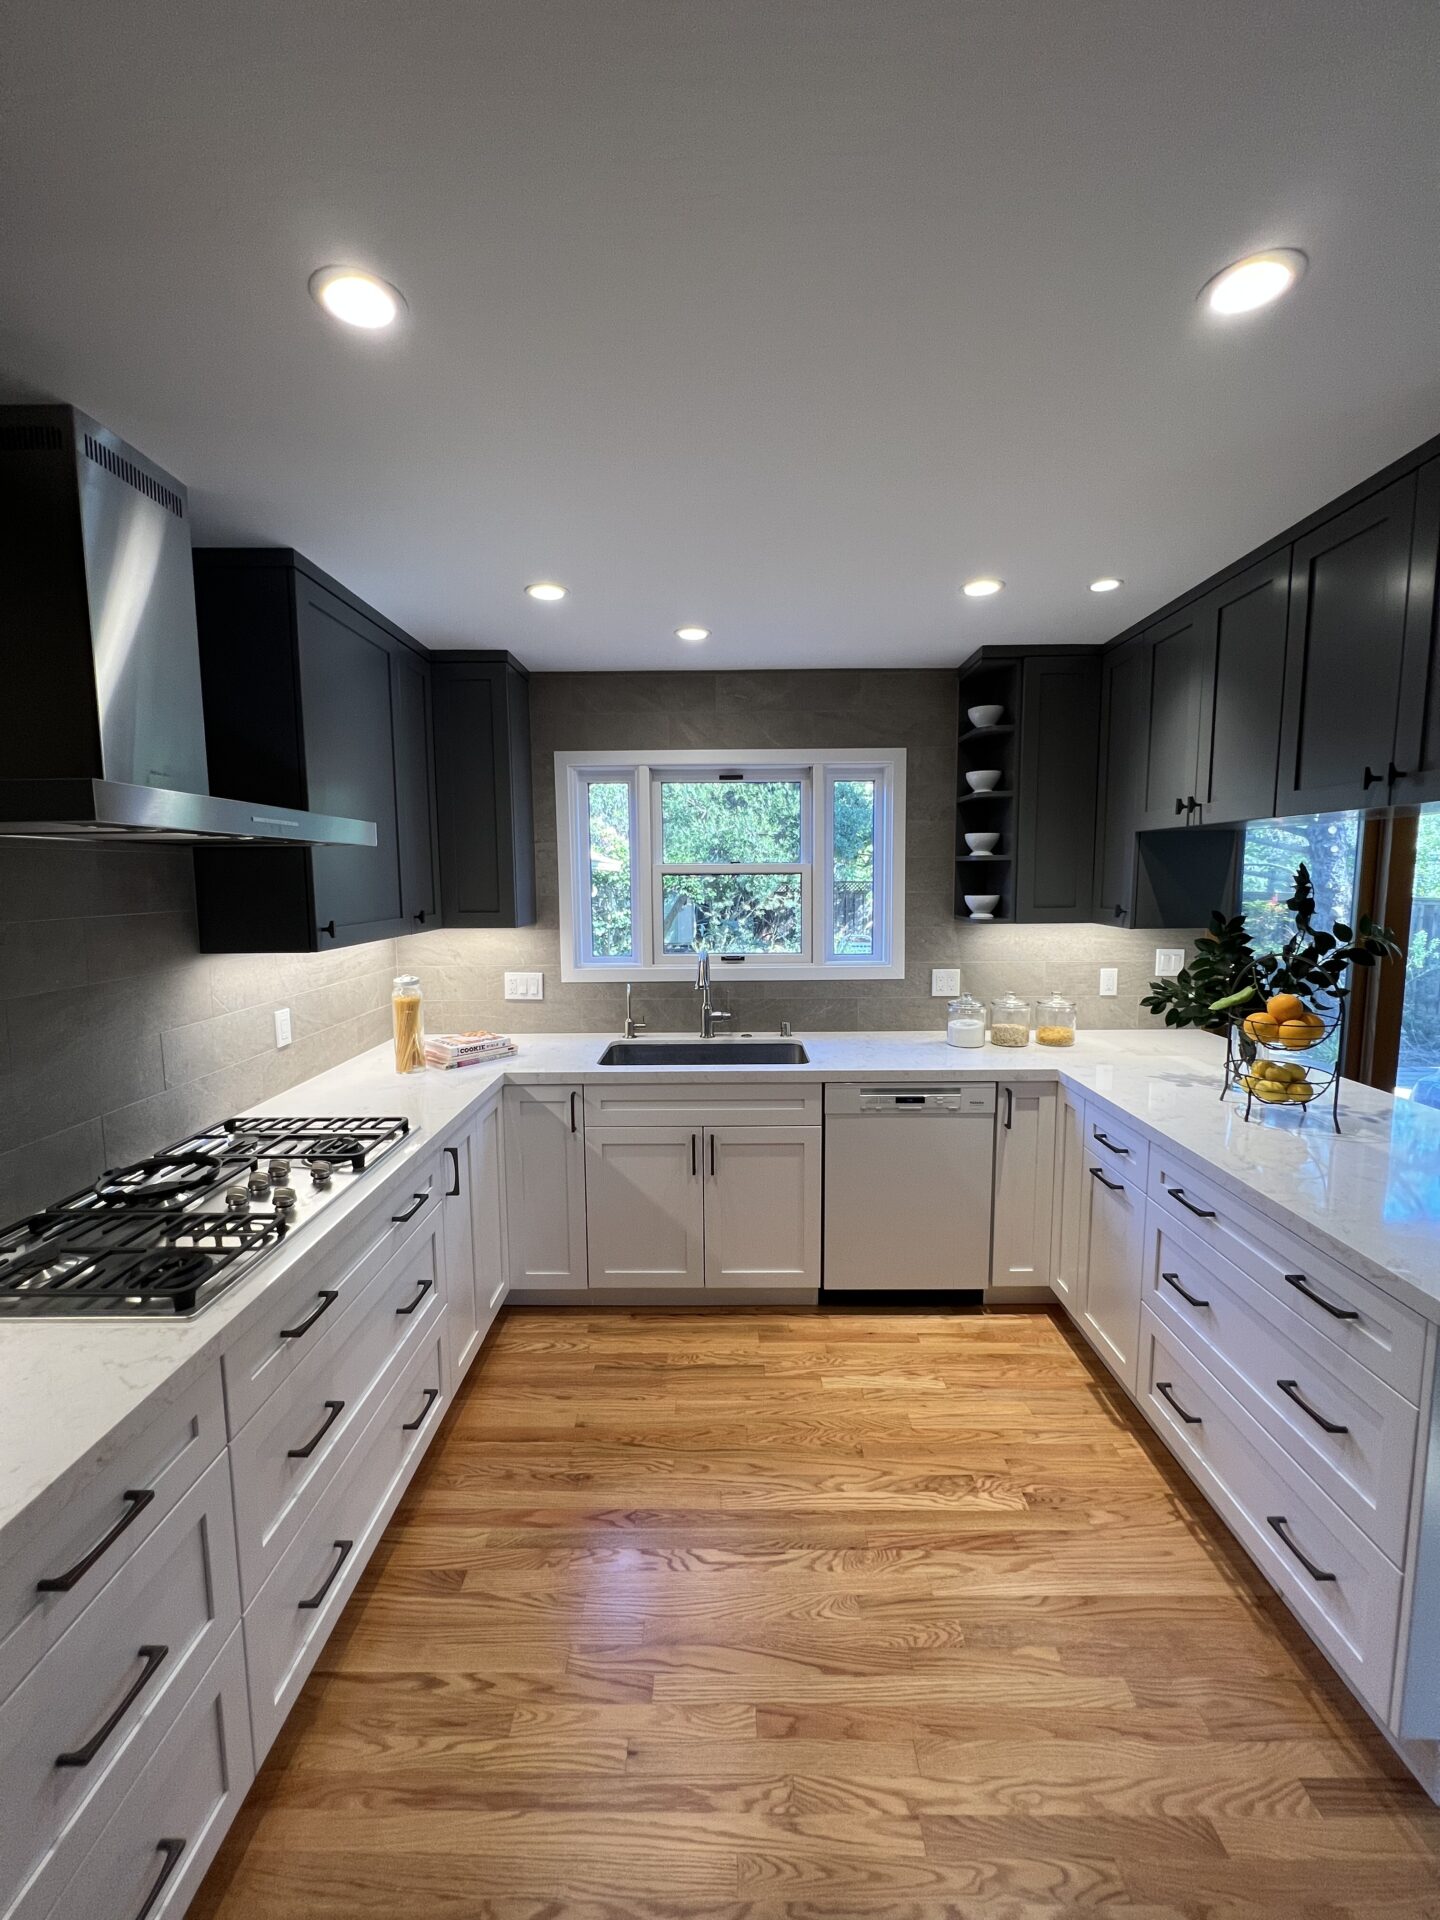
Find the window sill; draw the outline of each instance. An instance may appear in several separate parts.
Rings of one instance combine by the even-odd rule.
[[[771,984],[858,981],[904,980],[904,963],[873,963],[833,964],[821,966],[764,962],[750,958],[738,965],[725,962],[720,956],[711,956],[712,985],[716,988],[758,981]],[[693,959],[674,966],[627,964],[579,967],[562,959],[561,979],[564,984],[615,984],[649,982],[694,985],[697,964]]]

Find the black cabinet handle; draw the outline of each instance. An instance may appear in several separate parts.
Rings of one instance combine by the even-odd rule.
[[[1388,779],[1391,784],[1408,777],[1407,770],[1399,769],[1393,760],[1388,764]]]
[[[1175,812],[1177,816],[1187,811],[1185,800],[1177,796],[1175,803]]]
[[[571,1133],[575,1134],[578,1130],[577,1125],[577,1093],[572,1090],[569,1096],[570,1128]]]
[[[296,1327],[281,1329],[279,1337],[285,1339],[293,1339],[301,1337],[309,1331],[339,1296],[337,1290],[322,1290],[317,1296],[319,1305]]]
[[[320,1607],[347,1559],[354,1546],[354,1540],[336,1540],[332,1546],[339,1556],[321,1586],[315,1594],[297,1603],[299,1610],[314,1610]]]
[[[418,923],[423,925],[427,918],[427,914],[426,910],[422,909],[413,914],[413,919]]]
[[[43,1593],[61,1593],[71,1591],[91,1568],[128,1529],[155,1497],[154,1489],[125,1490],[121,1497],[127,1504],[127,1510],[120,1519],[76,1564],[61,1575],[43,1578],[37,1582],[36,1591]]]
[[[709,1170],[712,1180],[716,1175],[716,1147],[715,1136],[713,1130],[709,1135]]]
[[[1101,1169],[1093,1166],[1090,1170],[1091,1177],[1098,1180],[1103,1186],[1112,1191],[1122,1191],[1124,1183],[1112,1181],[1106,1177]]]
[[[1098,1127],[1092,1124],[1092,1137],[1099,1143],[1113,1153],[1127,1157],[1131,1155],[1130,1149],[1113,1141]]]
[[[1334,1582],[1339,1577],[1331,1572],[1324,1571],[1313,1562],[1292,1539],[1286,1530],[1289,1524],[1286,1516],[1267,1516],[1267,1523],[1277,1534],[1288,1549],[1316,1582]]]
[[[1385,778],[1385,774],[1372,771],[1370,767],[1365,765],[1362,786],[1366,791],[1374,784],[1382,783]]]
[[[1114,917],[1117,919],[1123,919],[1125,916],[1125,909],[1120,905],[1116,905],[1113,910]]]
[[[168,1838],[157,1841],[157,1850],[165,1855],[159,1874],[143,1904],[135,1916],[135,1920],[146,1920],[154,1909],[186,1847],[186,1841],[182,1838]]]
[[[1348,1321],[1359,1320],[1362,1316],[1358,1310],[1337,1307],[1327,1300],[1310,1286],[1304,1273],[1286,1273],[1283,1278],[1305,1297],[1337,1319]]]
[[[309,1442],[302,1446],[287,1450],[287,1458],[296,1459],[305,1459],[311,1456],[342,1411],[346,1403],[342,1400],[328,1400],[323,1403],[326,1410],[326,1417]]]
[[[401,1431],[408,1432],[419,1431],[431,1409],[440,1396],[440,1389],[428,1386],[424,1391],[425,1401],[420,1413],[413,1421],[402,1423]]]
[[[1170,1272],[1162,1271],[1160,1278],[1167,1283],[1191,1305],[1196,1308],[1209,1309],[1210,1302],[1193,1295],[1182,1284],[1177,1274]]]
[[[57,1755],[55,1765],[60,1768],[83,1768],[90,1764],[151,1680],[168,1655],[169,1647],[161,1645],[147,1645],[138,1648],[138,1655],[144,1663],[141,1674],[110,1716],[81,1748]]]
[[[318,929],[320,933],[334,939],[336,936],[336,923],[333,918],[326,923],[321,924]]]
[[[1349,1426],[1332,1422],[1309,1403],[1301,1393],[1294,1379],[1280,1379],[1276,1381],[1277,1387],[1329,1435],[1345,1434],[1350,1431]]]
[[[1172,1198],[1197,1217],[1208,1219],[1216,1218],[1215,1210],[1200,1207],[1187,1198],[1184,1189],[1180,1187],[1172,1187],[1167,1190]]]
[[[415,1298],[407,1305],[396,1309],[397,1317],[407,1317],[413,1314],[418,1308],[426,1295],[433,1286],[433,1279],[427,1277],[420,1282]]]
[[[1004,1089],[1006,1097],[1006,1110],[1003,1124],[1006,1130],[1011,1130],[1013,1123],[1013,1088],[1007,1085]]]
[[[460,1173],[458,1147],[448,1146],[443,1150],[450,1158],[454,1184],[447,1189],[444,1197],[458,1197],[460,1192]]]
[[[692,1132],[690,1137],[691,1157],[691,1170],[692,1178],[697,1177],[698,1173],[698,1144],[696,1134]]]
[[[1181,1405],[1175,1396],[1170,1382],[1156,1380],[1156,1389],[1186,1424],[1203,1424],[1202,1417],[1191,1414]]]
[[[413,1219],[425,1204],[428,1197],[427,1193],[421,1192],[412,1195],[412,1203],[399,1213],[391,1217],[392,1224],[403,1224]]]

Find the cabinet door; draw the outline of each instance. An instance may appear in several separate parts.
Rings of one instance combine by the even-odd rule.
[[[534,849],[527,676],[504,661],[441,660],[432,665],[435,725],[437,825],[444,924],[459,927],[527,926],[535,921]]]
[[[1084,1306],[1086,1207],[1089,1183],[1085,1168],[1083,1106],[1062,1089],[1058,1090],[1055,1177],[1053,1290],[1074,1319],[1080,1319]]]
[[[1097,864],[1098,883],[1095,918],[1105,922],[1129,924],[1134,909],[1138,834],[1146,780],[1148,709],[1150,674],[1148,645],[1141,639],[1104,657],[1102,698],[1103,796]]]
[[[468,1131],[443,1149],[444,1177],[443,1249],[447,1313],[446,1332],[452,1390],[457,1385],[477,1352],[480,1338],[476,1300],[476,1265],[471,1197],[475,1178],[474,1132]]]
[[[1087,1152],[1085,1159],[1086,1182],[1089,1188],[1084,1254],[1086,1274],[1085,1300],[1080,1321],[1097,1352],[1133,1393],[1136,1386],[1145,1205],[1142,1192],[1114,1176]]]
[[[1440,799],[1440,566],[1440,459],[1420,469],[1409,578],[1401,693],[1395,759],[1399,763],[1392,798],[1396,804],[1411,804]]]
[[[578,1086],[506,1087],[504,1097],[506,1210],[510,1284],[518,1288],[562,1290],[587,1287],[583,1100]]]
[[[394,729],[391,694],[391,655],[395,643],[354,609],[301,574],[296,576],[297,641],[302,697],[307,804],[312,810],[375,821],[378,835],[376,847],[316,847],[311,852],[315,918],[321,947],[354,943],[409,930],[402,919],[394,770]]]
[[[1386,805],[1389,797],[1388,769],[1394,755],[1416,483],[1412,473],[1296,542],[1293,553],[1277,809],[1282,814]]]
[[[992,1247],[990,1283],[993,1289],[1050,1285],[1052,1208],[1054,1201],[1056,1089],[1054,1085],[1023,1083],[998,1087]]]
[[[1150,679],[1144,795],[1141,825],[1149,829],[1187,824],[1194,813],[1186,804],[1196,796],[1201,720],[1203,666],[1208,647],[1207,625],[1202,603],[1194,603],[1147,632],[1150,659]]]
[[[498,1100],[479,1117],[472,1129],[472,1235],[474,1250],[477,1322],[480,1342],[484,1339],[504,1302],[509,1286],[504,1227],[502,1108]]]
[[[1291,559],[1288,547],[1208,596],[1204,604],[1206,632],[1200,724],[1200,759],[1195,793],[1202,807],[1191,823],[1211,825],[1272,817],[1275,807]]]
[[[714,1288],[759,1287],[820,1288],[822,1127],[773,1127],[707,1128],[704,1140],[705,1286]]]
[[[701,1162],[702,1130],[697,1127],[589,1127],[586,1131],[586,1198],[589,1271],[591,1287],[699,1287],[704,1286],[704,1210]]]
[[[439,923],[438,866],[434,837],[434,775],[431,728],[430,671],[427,661],[405,648],[397,646],[391,656],[391,691],[394,722],[395,791],[402,918],[408,926],[421,928]]]
[[[1100,667],[1093,653],[1079,659],[1058,650],[1054,658],[1028,658],[1023,667],[1015,858],[1014,914],[1017,921],[1036,923],[1088,922],[1092,917],[1099,720]]]

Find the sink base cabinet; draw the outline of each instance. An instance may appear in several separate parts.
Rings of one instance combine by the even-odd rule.
[[[821,1277],[822,1128],[801,1126],[788,1128],[742,1127],[708,1129],[705,1142],[705,1283],[708,1288],[819,1288]]]
[[[663,1127],[592,1127],[586,1133],[586,1206],[589,1283],[591,1287],[702,1287],[704,1283],[704,1207],[702,1129]]]

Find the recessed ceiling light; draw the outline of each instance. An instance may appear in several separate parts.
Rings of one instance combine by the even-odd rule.
[[[1002,591],[1004,582],[995,577],[979,577],[964,583],[962,590],[967,597],[977,598],[990,596]]]
[[[1287,292],[1303,274],[1308,263],[1306,255],[1297,249],[1276,249],[1249,256],[1229,266],[1205,284],[1200,295],[1212,313],[1225,317],[1246,313],[1267,305]]]
[[[676,637],[685,642],[695,643],[705,641],[709,636],[709,630],[702,626],[694,625],[687,625],[676,629]]]
[[[530,597],[538,601],[547,602],[556,602],[566,597],[566,588],[554,582],[539,582],[528,585],[525,590]]]
[[[1123,581],[1120,577],[1112,576],[1105,576],[1096,579],[1090,583],[1090,591],[1094,593],[1107,593],[1118,589],[1123,585]]]
[[[355,269],[331,266],[320,269],[310,277],[309,287],[313,297],[330,314],[347,325],[366,330],[381,330],[393,324],[406,304],[397,289],[377,277]]]

